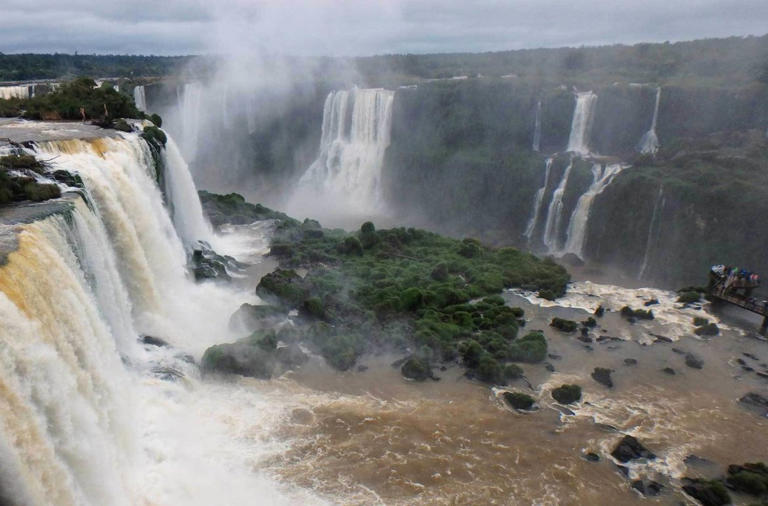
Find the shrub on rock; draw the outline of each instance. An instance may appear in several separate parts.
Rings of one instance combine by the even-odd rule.
[[[526,394],[517,392],[504,392],[503,395],[504,400],[509,404],[512,408],[520,410],[529,410],[534,406],[535,400],[530,396]]]
[[[554,317],[549,325],[563,332],[568,332],[568,333],[576,331],[578,327],[578,325],[575,321]]]
[[[582,392],[580,385],[569,384],[565,384],[552,390],[551,395],[556,401],[562,404],[570,404],[581,400]]]

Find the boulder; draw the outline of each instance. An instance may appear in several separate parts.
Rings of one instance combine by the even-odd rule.
[[[656,456],[646,448],[635,438],[629,435],[625,435],[614,449],[611,454],[615,459],[622,463],[626,463],[632,460],[641,459],[655,460]]]
[[[568,333],[576,331],[578,327],[578,325],[575,321],[554,317],[549,325],[563,332],[568,332]]]
[[[702,326],[698,327],[694,330],[694,333],[699,336],[715,336],[719,334],[719,327],[714,323],[709,323]]]
[[[740,398],[739,402],[744,406],[763,415],[768,415],[768,398],[761,394],[754,392],[750,392]]]
[[[263,379],[270,379],[274,370],[274,358],[269,351],[257,346],[253,346],[245,343],[238,342],[215,345],[206,350],[202,358],[202,371],[230,374],[235,374]]]
[[[688,367],[696,369],[703,369],[703,361],[692,353],[687,353],[685,356],[685,363]]]
[[[146,335],[142,335],[139,340],[142,343],[146,345],[161,347],[167,347],[168,343],[164,340],[156,337]]]
[[[256,305],[245,303],[240,306],[241,307],[230,316],[229,327],[235,329],[240,328],[244,328],[250,331],[262,328],[270,327],[274,324],[276,320],[284,318],[286,314],[282,308],[270,305]]]
[[[731,503],[731,499],[725,487],[722,482],[714,480],[695,479],[685,478],[683,480],[684,484],[682,488],[685,493],[695,499],[704,506],[723,506]]]
[[[609,388],[613,388],[613,382],[611,376],[612,370],[606,368],[596,367],[591,374],[592,378],[599,383]]]
[[[628,366],[632,366],[637,365],[638,361],[636,359],[632,358],[627,358],[625,359],[624,360],[624,364]]]
[[[672,376],[676,375],[676,371],[672,368],[670,367],[666,367],[661,370],[666,374]]]

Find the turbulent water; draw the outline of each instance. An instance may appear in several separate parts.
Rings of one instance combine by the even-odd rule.
[[[592,167],[593,182],[584,194],[581,195],[571,216],[567,232],[567,238],[563,253],[572,253],[583,259],[585,252],[585,242],[589,218],[593,202],[596,196],[600,194],[625,167],[621,164],[605,164],[595,163]]]
[[[567,151],[583,155],[589,154],[589,138],[594,116],[594,108],[597,101],[597,95],[590,91],[577,93],[568,144],[566,149]]]
[[[289,207],[307,211],[309,215],[327,216],[329,208],[341,213],[357,214],[381,212],[383,203],[382,194],[381,171],[385,152],[390,142],[390,138],[394,92],[383,89],[356,89],[336,91],[329,93],[324,105],[322,131],[319,156],[300,179],[297,192]],[[316,211],[320,214],[313,214],[308,211]]]
[[[244,300],[255,302],[254,296],[209,284],[196,284],[186,277],[184,250],[154,180],[153,163],[147,145],[132,133],[111,139],[40,142],[34,150],[60,168],[80,174],[85,184],[87,202],[73,195],[70,212],[52,214],[28,224],[4,226],[0,233],[15,235],[18,245],[0,269],[0,369],[0,493],[21,504],[201,504],[246,502],[256,494],[273,503],[296,502],[262,474],[250,471],[248,463],[260,448],[243,446],[227,418],[238,411],[255,423],[268,418],[258,395],[201,382],[186,356],[198,357],[208,345],[235,337],[228,332],[228,318]],[[141,333],[166,339],[174,348],[144,347],[136,340]]]

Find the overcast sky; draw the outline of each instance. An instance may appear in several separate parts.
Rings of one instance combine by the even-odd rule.
[[[295,54],[358,55],[411,52],[415,53],[495,50],[692,39],[736,35],[761,35],[768,32],[768,0],[0,0],[0,52],[38,52],[155,54],[191,54],[262,50]]]

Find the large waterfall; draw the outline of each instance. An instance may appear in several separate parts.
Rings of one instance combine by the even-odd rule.
[[[269,412],[256,393],[200,381],[184,354],[198,357],[208,345],[237,337],[228,333],[227,319],[248,296],[210,283],[196,284],[186,276],[184,249],[155,182],[153,158],[147,144],[133,133],[113,138],[41,142],[31,149],[55,167],[79,174],[85,184],[84,197],[71,192],[58,203],[29,206],[28,211],[40,215],[29,223],[0,224],[2,244],[15,243],[0,271],[0,499],[22,504],[90,505],[247,503],[255,497],[270,503],[290,503],[272,482],[252,470],[254,451],[235,433],[234,414],[240,413],[252,433]],[[168,348],[142,346],[137,339],[142,334],[161,337],[173,345]],[[152,373],[157,369],[175,369],[187,376],[178,382],[163,381]],[[165,164],[174,166],[172,143]],[[189,174],[173,185],[184,189]],[[185,165],[177,164],[171,175],[185,170]]]
[[[322,132],[319,156],[299,180],[300,194],[297,199],[317,199],[326,205],[353,213],[362,214],[379,210],[382,204],[381,187],[381,171],[385,152],[390,142],[390,136],[394,91],[382,89],[355,89],[348,91],[344,90],[331,92],[327,97],[324,104]]]
[[[594,114],[594,109],[597,99],[597,95],[591,91],[577,93],[569,138],[568,142],[567,151],[585,155],[590,153],[589,144],[589,135],[591,130]]]
[[[605,165],[595,163],[592,167],[593,181],[591,185],[585,193],[581,195],[572,214],[567,232],[567,238],[563,253],[572,253],[582,258],[584,257],[584,250],[587,227],[592,205],[595,197],[603,191],[611,182],[625,167],[620,163]]]
[[[654,110],[650,128],[644,135],[638,145],[638,151],[644,154],[655,154],[658,152],[660,145],[656,131],[661,95],[661,87],[657,87],[656,92]]]
[[[196,158],[199,139],[202,116],[202,110],[203,88],[201,84],[197,82],[187,83],[181,88],[179,102],[181,105],[180,109],[179,128],[181,135],[180,143],[184,153],[190,161]]]
[[[545,170],[544,179],[541,187],[537,191],[535,195],[530,219],[526,227],[524,234],[526,240],[530,241],[538,222],[544,198],[550,175],[554,158],[547,158],[545,165]]]
[[[547,212],[543,237],[543,242],[549,252],[553,253],[558,251],[560,245],[559,232],[561,228],[563,209],[563,198],[574,163],[572,158],[562,176],[561,181],[553,193]]]

